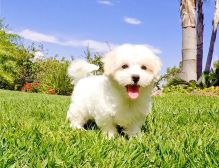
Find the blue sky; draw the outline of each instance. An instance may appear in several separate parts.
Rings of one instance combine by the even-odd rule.
[[[181,59],[181,27],[179,11],[179,0],[162,0],[158,1],[152,0],[62,0],[0,0],[0,16],[9,26],[10,30],[19,34],[23,37],[26,44],[33,42],[37,44],[42,43],[49,52],[49,56],[57,54],[68,58],[71,56],[80,57],[84,55],[84,51],[88,45],[94,51],[103,53],[109,50],[109,46],[113,47],[125,43],[142,44],[146,44],[154,50],[161,57],[163,64],[163,73],[167,67],[177,65]],[[214,4],[214,0],[208,0],[204,5],[205,21],[204,44],[204,55],[207,55],[211,32],[211,24],[213,16]],[[217,39],[215,46],[214,59],[218,59],[219,55],[219,43]]]

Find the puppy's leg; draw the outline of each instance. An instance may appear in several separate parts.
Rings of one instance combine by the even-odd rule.
[[[67,113],[67,118],[70,122],[70,127],[73,128],[80,129],[84,129],[83,127],[86,122],[87,122],[88,118],[84,112],[81,112],[80,108],[78,108],[73,104],[71,104]]]
[[[118,135],[118,133],[115,125],[112,120],[108,119],[109,120],[100,121],[96,120],[96,122],[98,126],[99,127],[100,127],[104,135],[105,135],[109,138],[111,138],[109,139],[113,138]]]
[[[126,128],[124,132],[130,137],[139,135],[141,131],[141,126],[134,124],[136,125],[131,125]]]
[[[103,134],[105,135],[110,139],[115,137],[115,135],[116,137],[118,133],[115,127],[116,126],[112,126],[108,127],[102,128]]]
[[[114,127],[116,126],[112,127],[102,128],[103,133],[110,139],[115,137],[115,135],[116,137],[118,133],[116,128]]]

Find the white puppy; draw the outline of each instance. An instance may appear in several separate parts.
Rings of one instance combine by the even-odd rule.
[[[91,72],[98,69],[98,66],[85,62],[81,60],[73,61],[69,67],[68,72],[69,76],[73,78],[75,85],[70,106],[66,116],[70,122],[71,127],[74,128],[83,129],[84,124],[90,119],[94,119],[98,127],[109,137],[114,137],[117,133],[116,125],[118,125],[124,128],[124,132],[129,136],[135,135],[141,131],[141,128],[145,121],[146,115],[151,111],[151,94],[153,86],[161,67],[160,59],[149,49],[145,46],[141,45],[134,45],[126,44],[113,49],[111,52],[107,53],[103,59],[104,67],[104,74],[97,76],[88,76]]]

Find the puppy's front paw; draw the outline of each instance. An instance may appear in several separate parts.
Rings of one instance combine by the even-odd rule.
[[[118,132],[117,134],[117,130],[107,130],[109,131],[105,131],[103,132],[106,137],[107,135],[107,138],[112,139],[117,136]]]
[[[71,123],[70,126],[72,129],[76,129],[85,130],[83,126],[79,124]]]
[[[132,127],[128,128],[123,132],[129,136],[127,137],[138,137],[136,136],[140,135],[141,131],[141,128],[139,127]]]

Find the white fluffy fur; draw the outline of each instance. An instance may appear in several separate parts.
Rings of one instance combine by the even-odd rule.
[[[72,96],[72,102],[67,113],[67,117],[70,122],[71,127],[74,128],[83,129],[83,125],[90,119],[94,119],[96,123],[108,137],[113,137],[117,134],[116,125],[123,127],[128,136],[132,136],[138,134],[141,130],[142,125],[144,124],[146,116],[151,111],[151,92],[153,88],[154,81],[157,77],[161,67],[160,59],[149,49],[142,45],[134,45],[126,44],[113,49],[111,52],[107,53],[103,59],[104,67],[104,74],[99,76],[87,76],[91,71],[97,70],[97,66],[81,61],[73,61],[68,70],[68,74],[77,81]],[[127,93],[126,85],[133,84],[132,75],[139,75],[138,85],[140,85],[140,96],[136,99],[130,99]],[[125,64],[129,65],[125,70],[121,66]],[[147,70],[141,69],[142,65],[146,66]]]

